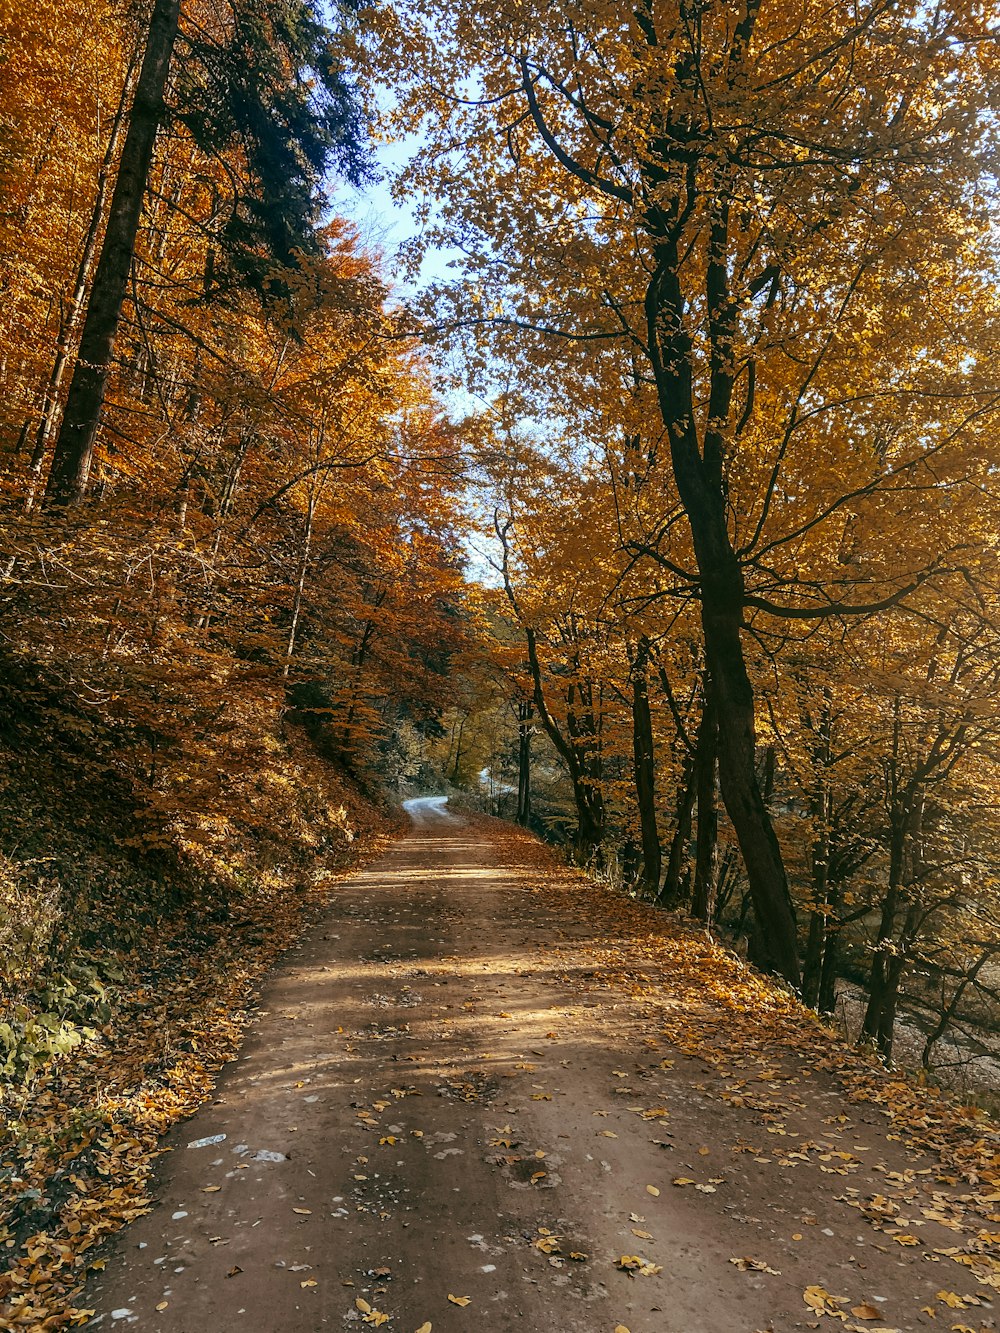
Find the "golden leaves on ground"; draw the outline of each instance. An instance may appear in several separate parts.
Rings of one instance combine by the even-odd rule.
[[[617,1261],[617,1267],[621,1270],[627,1272],[631,1275],[638,1274],[645,1276],[652,1276],[661,1272],[663,1267],[637,1255],[621,1255]]]
[[[882,1320],[882,1312],[868,1301],[851,1308],[850,1313],[855,1317],[867,1322],[859,1325],[851,1323],[842,1307],[848,1303],[848,1297],[832,1295],[819,1285],[810,1285],[803,1291],[803,1302],[819,1317],[827,1317],[837,1320],[846,1333],[901,1333],[900,1330],[881,1325],[876,1328],[866,1328],[866,1324],[874,1320]]]
[[[731,1257],[729,1262],[742,1272],[757,1271],[780,1277],[780,1271],[771,1267],[763,1261],[748,1257]]]
[[[372,1326],[379,1327],[389,1322],[390,1316],[376,1309],[362,1298],[356,1298],[355,1304],[356,1309],[362,1313],[362,1322]]]
[[[159,1148],[158,1137],[211,1096],[217,1070],[238,1050],[255,985],[285,948],[322,909],[336,883],[332,876],[303,894],[273,893],[265,886],[232,913],[230,938],[212,950],[187,942],[182,921],[175,924],[173,933],[149,941],[144,956],[145,982],[121,982],[117,1005],[98,1052],[75,1052],[43,1074],[21,1122],[24,1137],[6,1145],[5,1154],[16,1163],[27,1195],[37,1190],[38,1225],[20,1244],[6,1247],[7,1271],[0,1275],[1,1318],[16,1330],[83,1322],[88,1316],[70,1305],[89,1270],[104,1263],[90,1259],[94,1248],[122,1225],[149,1210],[148,1179]],[[357,861],[382,851],[386,839],[370,836],[356,841],[352,852]],[[11,1198],[6,1197],[0,1212],[0,1241],[12,1238]],[[58,1189],[65,1200],[55,1209],[48,1202]],[[243,1270],[234,1264],[224,1276],[235,1279]],[[223,1187],[210,1185],[201,1192],[214,1195]],[[147,977],[156,977],[155,1000]],[[247,935],[259,942],[248,948]]]

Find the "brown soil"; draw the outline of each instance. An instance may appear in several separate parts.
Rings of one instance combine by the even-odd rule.
[[[411,1333],[430,1322],[435,1333],[517,1329],[521,1333],[733,1333],[821,1328],[824,1319],[802,1297],[810,1286],[844,1298],[842,1328],[992,1330],[991,1290],[943,1252],[958,1243],[953,1225],[928,1218],[913,1189],[945,1190],[937,1164],[909,1153],[880,1108],[847,1103],[840,1085],[790,1050],[775,1052],[756,1096],[727,1094],[716,1065],[671,1046],[656,1019],[672,1006],[668,987],[630,989],[601,978],[592,947],[603,926],[570,890],[514,857],[502,834],[450,815],[439,797],[409,803],[416,828],[380,861],[345,881],[322,925],[289,955],[266,987],[244,1048],[218,1081],[217,1100],[171,1134],[156,1182],[157,1207],[126,1230],[82,1302],[98,1310],[88,1327],[170,1333],[312,1333],[323,1328],[380,1327]],[[856,1203],[890,1195],[898,1185],[911,1206],[897,1215],[920,1243],[904,1243],[869,1225]],[[937,1299],[942,1288],[956,1294],[960,1308]]]

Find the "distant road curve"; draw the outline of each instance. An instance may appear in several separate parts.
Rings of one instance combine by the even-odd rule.
[[[441,795],[409,798],[403,802],[403,808],[417,827],[433,826],[437,824],[460,822],[459,817],[447,808],[448,797]]]

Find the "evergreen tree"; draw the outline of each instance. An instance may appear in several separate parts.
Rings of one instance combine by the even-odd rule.
[[[102,248],[84,318],[80,347],[47,484],[46,501],[54,506],[77,503],[85,496],[117,332],[125,299],[157,133],[167,115],[186,126],[205,154],[230,158],[236,148],[244,171],[227,173],[234,191],[217,230],[223,264],[205,277],[208,289],[220,282],[269,294],[282,289],[279,271],[296,264],[298,254],[319,252],[316,231],[323,205],[322,181],[327,168],[334,163],[355,183],[366,173],[361,119],[352,88],[334,56],[334,31],[321,20],[314,0],[240,0],[214,24],[193,22],[178,42],[180,0],[154,0],[144,54]],[[167,107],[166,90],[172,64],[177,68],[171,107]]]

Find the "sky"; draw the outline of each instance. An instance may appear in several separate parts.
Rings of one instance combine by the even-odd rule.
[[[368,246],[383,253],[387,278],[398,281],[400,294],[415,290],[429,282],[449,276],[447,251],[433,250],[426,257],[416,284],[405,284],[397,271],[396,259],[400,246],[418,235],[420,228],[413,209],[409,204],[396,202],[391,195],[392,180],[420,149],[421,136],[413,135],[393,144],[373,144],[374,164],[378,179],[357,188],[339,183],[334,194],[334,208],[357,223],[363,242]]]
[[[427,254],[416,282],[405,281],[399,273],[396,259],[400,246],[420,233],[420,225],[411,206],[393,199],[391,193],[392,180],[418,150],[421,142],[419,136],[411,136],[398,144],[374,144],[375,166],[380,179],[359,188],[339,183],[333,193],[333,210],[355,221],[365,246],[382,253],[386,278],[394,284],[395,295],[404,299],[430,282],[454,278],[454,272],[448,269],[449,251],[434,248]],[[498,585],[498,578],[494,563],[496,555],[491,542],[467,536],[463,539],[470,579],[492,586]],[[483,411],[482,400],[454,386],[449,377],[448,387],[441,386],[441,397],[450,415],[459,418]]]

